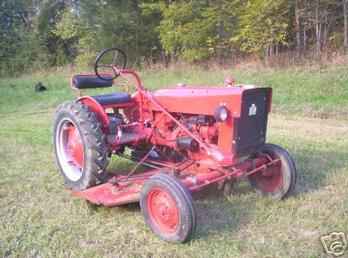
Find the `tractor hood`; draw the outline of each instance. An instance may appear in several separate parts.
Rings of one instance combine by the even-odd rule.
[[[248,91],[260,90],[251,86],[241,85],[240,86],[230,87],[188,87],[190,86],[165,89],[161,89],[153,92],[153,95],[160,104],[170,112],[209,115],[214,115],[215,110],[220,106],[224,105],[229,109],[233,117],[240,117],[242,105],[241,104],[243,94]],[[154,105],[153,109],[157,109]]]

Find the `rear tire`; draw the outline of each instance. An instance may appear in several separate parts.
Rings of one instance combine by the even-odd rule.
[[[290,154],[286,150],[281,147],[277,145],[271,144],[266,144],[261,148],[260,153],[268,154],[274,159],[278,158],[282,161],[279,166],[274,168],[271,175],[263,175],[262,172],[256,173],[248,177],[251,185],[260,195],[270,197],[277,200],[280,200],[285,198],[294,192],[297,176],[297,172],[296,168],[295,163]]]
[[[151,177],[148,181],[146,181],[141,191],[140,202],[141,209],[146,223],[154,233],[162,239],[169,242],[185,242],[190,239],[195,231],[196,225],[196,213],[193,205],[193,201],[190,193],[185,186],[182,185],[180,181],[173,177],[163,173]]]
[[[53,139],[56,161],[61,173],[65,180],[66,187],[75,191],[79,191],[84,190],[96,184],[98,179],[104,178],[106,172],[105,170],[108,164],[107,147],[104,133],[102,131],[102,126],[94,113],[86,106],[78,102],[65,102],[58,107],[55,114],[54,120]]]

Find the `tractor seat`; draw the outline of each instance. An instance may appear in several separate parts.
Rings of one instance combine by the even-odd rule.
[[[79,75],[74,75],[71,82],[73,87],[80,90],[83,89],[100,88],[111,87],[113,84],[112,76],[110,75],[102,75],[108,80],[103,80],[98,77],[99,76],[88,74],[77,74]]]
[[[131,96],[127,93],[120,92],[118,93],[107,94],[95,96],[92,97],[100,104],[103,105],[124,104],[129,103],[132,101]]]

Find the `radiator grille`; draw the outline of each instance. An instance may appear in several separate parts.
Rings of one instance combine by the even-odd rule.
[[[257,148],[261,146],[265,143],[266,137],[267,124],[268,116],[268,108],[269,102],[271,95],[271,88],[258,88],[256,89],[251,89],[243,92],[242,101],[241,117],[235,120],[235,127],[234,151],[239,155],[244,155],[255,152]]]

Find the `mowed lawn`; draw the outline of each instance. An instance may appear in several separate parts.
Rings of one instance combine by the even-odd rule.
[[[56,75],[42,74],[0,80],[0,257],[205,257],[326,257],[319,237],[333,231],[342,231],[348,235],[348,80],[346,68],[331,70],[309,72],[286,70],[280,72],[270,71],[255,72],[226,70],[214,71],[196,70],[189,72],[172,70],[165,72],[144,72],[146,85],[157,88],[163,85],[174,85],[179,82],[210,84],[222,83],[225,76],[231,73],[240,81],[274,87],[275,113],[271,114],[267,141],[284,146],[293,154],[297,164],[299,176],[295,195],[281,202],[259,197],[246,182],[241,182],[235,187],[233,195],[225,197],[211,189],[197,196],[195,201],[198,217],[197,231],[191,242],[178,245],[163,242],[154,235],[145,224],[138,204],[113,208],[92,208],[83,201],[72,197],[64,188],[63,181],[54,163],[51,139],[51,123],[55,106],[67,99],[74,99],[68,87],[68,73],[60,72]],[[47,92],[35,93],[33,87],[39,80],[49,88]],[[114,169],[119,165],[116,160],[113,164]]]

